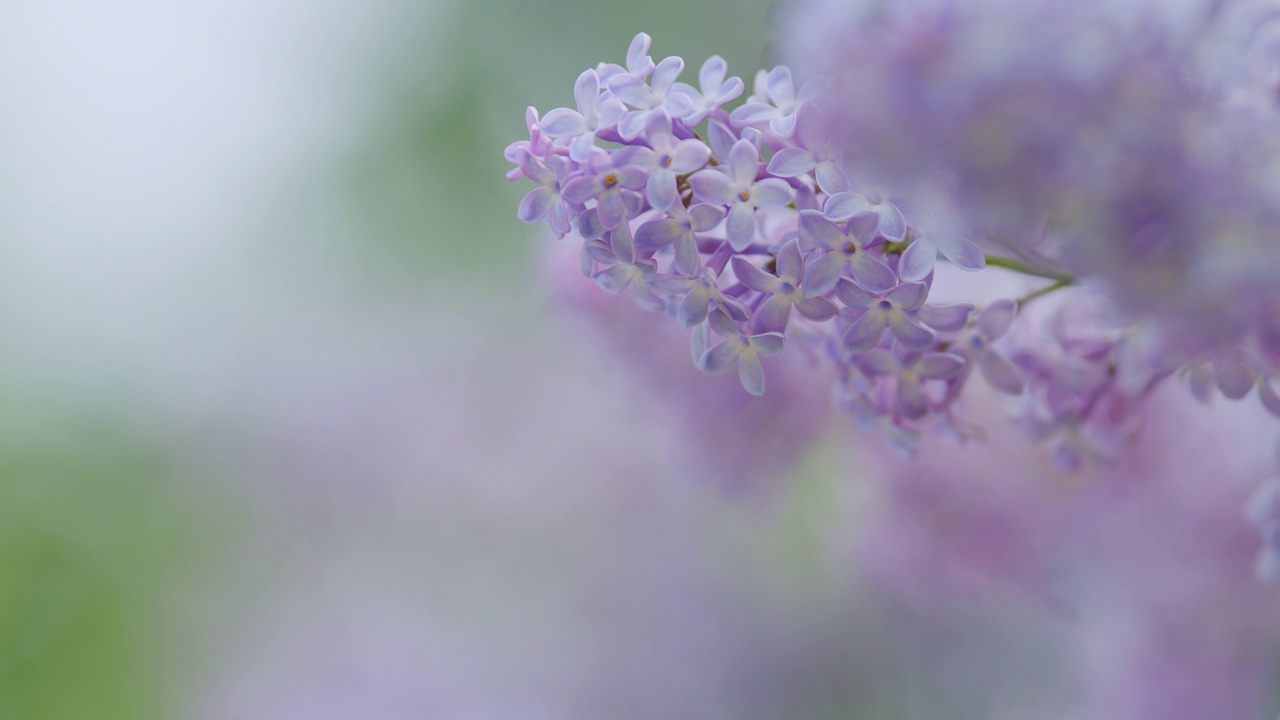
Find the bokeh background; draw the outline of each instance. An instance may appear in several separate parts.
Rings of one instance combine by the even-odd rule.
[[[1074,696],[1079,678],[1058,651],[1076,633],[1071,614],[1049,601],[943,611],[865,586],[853,530],[876,504],[864,477],[877,462],[849,452],[850,429],[837,421],[813,431],[813,449],[746,482],[731,483],[688,462],[688,441],[549,288],[549,240],[514,219],[524,187],[506,182],[502,147],[524,135],[523,108],[568,105],[576,73],[600,60],[620,62],[635,31],[654,35],[654,55],[682,54],[692,71],[713,52],[747,80],[769,57],[771,2],[760,0],[591,3],[578,0],[223,0],[19,1],[0,5],[0,589],[0,720],[43,718],[477,718],[866,718],[983,717]]]

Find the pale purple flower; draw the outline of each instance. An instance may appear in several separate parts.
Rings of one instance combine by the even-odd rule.
[[[905,418],[916,420],[928,414],[931,405],[923,387],[926,381],[943,381],[961,374],[967,364],[963,357],[952,353],[940,352],[925,352],[908,349],[900,343],[891,351],[879,347],[853,356],[852,362],[868,375],[874,377],[892,377],[896,379],[896,412]]]
[[[649,289],[660,295],[684,295],[676,310],[676,319],[685,327],[693,327],[704,322],[710,312],[718,308],[724,311],[735,321],[744,322],[750,317],[750,311],[738,301],[723,294],[718,285],[719,272],[709,266],[704,268],[694,277],[689,277],[674,275],[659,275],[649,282]]]
[[[612,95],[635,110],[626,113],[617,123],[618,134],[625,140],[632,140],[644,130],[651,115],[663,111],[675,118],[684,118],[692,110],[689,98],[682,94],[671,92],[673,84],[683,69],[685,63],[681,58],[673,56],[659,61],[647,84],[644,78],[629,74],[615,76],[609,82],[609,90]]]
[[[877,240],[875,229],[879,221],[878,216],[866,214],[851,218],[843,231],[819,211],[805,210],[800,212],[798,225],[800,237],[814,246],[829,251],[807,264],[804,282],[809,293],[814,295],[824,294],[834,287],[844,271],[848,269],[856,281],[865,289],[873,293],[887,292],[897,285],[897,277],[883,261],[866,252]]]
[[[673,134],[671,117],[663,110],[659,109],[649,114],[646,122],[644,137],[650,147],[627,146],[614,153],[614,161],[619,165],[636,165],[645,169],[649,175],[645,190],[646,197],[653,210],[668,211],[678,203],[677,176],[690,173],[705,166],[711,155],[711,149],[699,139],[678,140]]]
[[[600,288],[611,294],[618,294],[630,287],[635,301],[642,308],[655,312],[662,312],[666,305],[652,293],[648,283],[656,277],[656,267],[652,260],[639,257],[636,252],[629,224],[624,222],[610,233],[609,246],[615,263],[595,275],[595,281]]]
[[[640,226],[636,233],[636,242],[641,249],[652,251],[670,245],[674,245],[674,267],[681,273],[691,276],[698,272],[700,260],[697,244],[697,234],[709,231],[719,225],[726,215],[722,208],[707,204],[695,204],[687,210],[678,201],[667,212],[667,217],[651,220]]]
[[[626,68],[610,63],[600,63],[595,70],[600,83],[606,86],[617,75],[628,74],[644,79],[654,72],[655,65],[648,53],[652,42],[651,38],[647,33],[639,32],[633,39],[629,46],[626,56]]]
[[[901,242],[907,230],[906,222],[900,209],[894,204],[874,194],[864,194],[854,191],[847,191],[831,195],[822,209],[824,216],[834,221],[845,221],[862,214],[871,214],[877,217],[876,232],[892,242]],[[925,274],[918,277],[903,275],[901,265],[898,271],[903,280],[916,282],[924,279]]]
[[[511,143],[504,151],[505,159],[518,165],[507,173],[508,180],[516,181],[526,176],[519,166],[522,151],[527,151],[539,158],[546,158],[551,152],[552,143],[550,138],[541,131],[538,111],[532,105],[526,108],[526,126],[530,136],[528,140],[522,140]]]
[[[913,237],[910,244],[903,253],[898,268],[898,272],[904,281],[918,281],[924,279],[932,271],[938,255],[942,255],[958,268],[970,272],[981,270],[987,265],[985,255],[975,243],[961,236],[952,234],[935,234],[929,233]]]
[[[717,310],[709,314],[708,321],[712,329],[726,339],[711,348],[700,358],[699,368],[712,375],[725,372],[736,363],[738,367],[739,379],[745,389],[752,395],[761,396],[765,390],[765,377],[760,358],[776,355],[782,352],[784,345],[783,336],[779,333],[761,333],[748,336],[725,312]]]
[[[849,190],[850,186],[841,163],[845,154],[844,148],[832,139],[830,122],[815,103],[806,102],[797,110],[793,140],[796,145],[780,148],[768,164],[768,172],[779,177],[795,177],[812,172],[821,190],[829,195]],[[903,225],[896,235],[891,232],[881,231],[885,236],[898,241],[906,228],[899,211],[897,219]],[[838,220],[845,220],[861,210],[856,210]]]
[[[1025,386],[1022,376],[1000,353],[993,348],[993,344],[1008,332],[1017,310],[1016,302],[1003,299],[990,304],[980,312],[974,330],[954,345],[955,351],[964,355],[973,365],[977,366],[988,383],[1001,392],[1011,395],[1021,395]]]
[[[820,96],[829,84],[829,77],[816,77],[806,81],[797,95],[790,68],[784,65],[776,67],[757,81],[754,95],[742,106],[733,111],[730,116],[732,122],[740,126],[766,124],[779,136],[790,136],[795,128],[797,112],[802,104]]]
[[[836,315],[837,307],[826,298],[806,296],[802,283],[804,272],[804,260],[796,240],[790,240],[779,250],[776,260],[777,275],[769,274],[754,265],[741,256],[735,256],[732,261],[734,275],[748,288],[769,296],[756,311],[753,328],[757,332],[784,332],[793,307],[808,319],[816,321],[826,320]]]
[[[935,334],[917,323],[907,314],[922,307],[928,295],[928,287],[922,283],[907,283],[898,286],[883,296],[871,294],[847,278],[841,278],[836,287],[836,295],[845,306],[840,312],[842,318],[853,321],[843,338],[845,348],[854,352],[866,351],[878,345],[887,326],[902,347],[912,350],[921,350],[933,345]]]
[[[692,109],[684,119],[687,124],[692,127],[699,124],[722,105],[739,97],[744,92],[744,83],[737,77],[726,78],[728,69],[726,61],[718,55],[712,55],[702,66],[699,73],[700,90],[684,83],[676,82],[672,87],[672,92],[682,94],[688,98]]]
[[[549,157],[545,164],[526,149],[520,149],[518,161],[522,175],[540,183],[540,187],[528,193],[522,200],[517,212],[517,218],[526,223],[535,223],[545,219],[556,234],[562,236],[571,230],[570,211],[565,202],[561,197],[561,186],[569,172],[568,159],[558,156]]]
[[[780,208],[792,202],[793,191],[786,181],[776,178],[756,179],[759,168],[759,152],[750,141],[743,139],[736,142],[730,149],[729,168],[709,168],[693,174],[690,179],[695,196],[706,201],[729,207],[727,237],[734,250],[741,251],[752,243],[757,233],[757,208]]]
[[[594,70],[585,70],[575,82],[574,94],[578,109],[558,108],[547,113],[542,122],[540,131],[554,138],[559,143],[568,145],[571,159],[580,163],[586,162],[599,132],[615,126],[625,113],[625,107],[617,100],[611,98],[600,101],[600,82]]]
[[[591,200],[596,200],[599,219],[605,228],[614,229],[625,223],[629,213],[622,193],[642,189],[647,181],[647,176],[643,169],[635,166],[615,166],[612,158],[602,150],[596,149],[589,156],[587,173],[573,178],[564,184],[561,193],[564,198],[581,206]]]

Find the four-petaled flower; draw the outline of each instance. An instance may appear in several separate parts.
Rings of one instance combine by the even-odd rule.
[[[856,352],[869,350],[878,344],[887,326],[901,345],[912,350],[922,350],[933,344],[935,336],[932,332],[913,321],[907,314],[920,308],[927,298],[928,287],[921,283],[910,283],[899,285],[883,297],[871,294],[846,278],[842,278],[836,288],[837,297],[847,306],[839,311],[842,317],[853,322],[843,338],[844,348]]]
[[[863,214],[849,220],[844,231],[817,210],[801,210],[798,224],[800,237],[815,246],[829,251],[807,265],[804,282],[809,293],[813,295],[824,294],[835,286],[844,270],[848,268],[857,282],[865,289],[874,293],[888,292],[898,283],[893,271],[881,260],[869,254],[866,250],[878,239],[875,230],[879,219],[876,215]]]
[[[749,393],[756,396],[764,395],[765,388],[765,376],[759,357],[779,354],[785,345],[781,333],[763,333],[748,336],[724,311],[716,310],[709,315],[708,322],[712,329],[726,339],[705,352],[699,362],[700,369],[710,374],[719,374],[727,371],[732,365],[737,364],[740,382]]]
[[[829,197],[823,209],[824,216],[834,221],[843,221],[862,214],[871,214],[876,216],[878,220],[876,232],[888,240],[896,242],[903,240],[907,227],[904,217],[897,206],[875,194],[865,194],[854,191],[839,192]],[[914,282],[923,279],[927,273],[918,277],[909,277],[902,275],[903,280]]]
[[[718,55],[713,55],[702,66],[699,73],[700,91],[685,83],[677,82],[672,87],[672,92],[682,94],[689,98],[692,109],[685,119],[690,126],[698,125],[708,116],[722,105],[739,97],[744,91],[744,84],[740,78],[736,77],[725,79],[727,74],[727,62]]]
[[[841,165],[843,151],[832,142],[829,123],[816,104],[809,102],[802,105],[797,111],[794,136],[795,146],[780,148],[767,165],[768,172],[779,177],[796,177],[812,171],[821,190],[828,194],[840,193],[849,189],[849,182]],[[857,213],[851,212],[838,220],[845,220]],[[881,232],[892,239],[900,239],[901,235],[895,236]],[[827,201],[829,206],[834,196]]]
[[[682,118],[692,111],[690,100],[686,95],[671,92],[672,86],[684,67],[683,59],[669,56],[658,63],[648,83],[643,78],[628,74],[614,76],[609,82],[609,91],[615,98],[636,109],[625,114],[617,123],[617,132],[625,140],[632,140],[644,130],[648,117],[653,113],[664,111],[674,117]]]
[[[756,179],[759,169],[759,156],[757,148],[749,141],[744,139],[736,142],[730,151],[728,172],[718,168],[708,168],[689,176],[695,196],[716,204],[729,206],[727,236],[732,249],[739,251],[746,249],[754,240],[757,229],[756,208],[779,208],[790,203],[793,197],[793,190],[786,181],[776,178]]]
[[[669,211],[678,201],[677,175],[688,174],[705,166],[711,155],[711,149],[698,139],[678,140],[672,133],[671,117],[660,108],[649,115],[645,129],[650,147],[632,146],[622,148],[613,156],[618,165],[634,165],[644,168],[648,173],[648,179],[645,189],[646,197],[652,208],[661,211]]]
[[[613,229],[624,223],[628,217],[627,208],[622,194],[624,190],[638,190],[646,184],[647,176],[642,168],[626,165],[616,166],[612,157],[605,152],[598,149],[590,155],[587,174],[578,176],[566,182],[560,194],[571,202],[582,205],[593,198],[597,203],[599,220],[606,229]]]
[[[562,236],[570,231],[569,210],[561,196],[561,185],[568,173],[568,166],[564,158],[559,156],[550,156],[545,165],[527,149],[521,149],[519,153],[519,168],[523,175],[542,185],[526,194],[519,206],[516,217],[524,222],[532,224],[547,218],[553,231]]]
[[[627,111],[620,101],[610,98],[601,102],[599,80],[594,70],[586,70],[579,77],[575,84],[574,94],[578,110],[558,108],[547,113],[541,124],[541,132],[553,137],[557,142],[568,145],[570,158],[576,162],[586,162],[595,142],[598,132],[615,126]]]
[[[686,211],[681,203],[676,203],[668,211],[669,217],[650,221],[640,226],[636,233],[636,243],[641,249],[656,250],[674,243],[676,271],[690,276],[697,273],[700,263],[696,233],[710,231],[723,220],[725,213],[720,207],[707,204],[695,204]]]
[[[651,260],[638,258],[635,251],[633,236],[627,223],[624,223],[610,233],[609,248],[615,263],[597,274],[594,279],[599,287],[612,294],[619,294],[630,285],[634,301],[643,308],[655,312],[662,312],[665,308],[665,303],[654,295],[648,285],[656,277],[656,264]]]
[[[731,260],[734,273],[746,287],[771,296],[756,310],[753,328],[756,332],[785,332],[793,305],[803,316],[816,321],[822,321],[833,317],[837,311],[836,306],[824,297],[807,297],[801,281],[804,273],[804,260],[796,240],[790,240],[779,250],[776,261],[777,275],[771,275],[737,255]]]
[[[1022,394],[1025,384],[1023,378],[1016,368],[993,348],[993,343],[1006,334],[1012,323],[1017,307],[1013,300],[1003,299],[992,303],[981,311],[972,332],[955,344],[955,350],[966,357],[972,364],[977,366],[988,383],[1001,392],[1011,395]]]
[[[790,136],[795,127],[797,111],[801,105],[820,96],[825,88],[830,84],[830,78],[822,76],[812,78],[805,83],[797,95],[790,70],[787,66],[777,66],[766,75],[758,75],[754,87],[755,94],[747,103],[733,111],[730,116],[731,121],[738,125],[758,124],[768,122],[770,129],[780,136]]]

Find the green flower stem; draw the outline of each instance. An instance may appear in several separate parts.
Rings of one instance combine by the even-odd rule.
[[[1031,301],[1061,289],[1072,286],[1074,281],[1069,279],[1063,279],[1020,298],[1016,300],[1017,305],[1019,309]]]
[[[999,267],[1023,274],[1054,280],[1069,285],[1075,282],[1075,277],[1068,273],[1038,269],[1016,260],[994,256],[986,256],[986,265],[994,267]]]

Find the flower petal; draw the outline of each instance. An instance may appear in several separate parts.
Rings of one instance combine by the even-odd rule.
[[[937,330],[945,332],[953,332],[962,329],[966,324],[969,316],[974,309],[972,304],[953,304],[944,306],[926,305],[922,306],[917,313],[917,317],[925,325]]]
[[[672,158],[671,169],[678,173],[685,174],[701,168],[707,164],[711,155],[711,150],[706,144],[696,139],[688,139],[680,142],[676,145]]]
[[[814,321],[824,321],[832,317],[837,314],[837,307],[827,299],[819,297],[804,298],[795,303],[795,308],[805,317]]]
[[[618,190],[601,193],[598,199],[598,211],[600,219],[604,226],[611,229],[624,225],[627,218],[627,211],[621,195]]]
[[[755,146],[749,140],[743,139],[736,142],[731,149],[729,160],[730,175],[733,183],[739,187],[744,188],[752,184],[756,178],[759,161],[759,154]]]
[[[700,256],[697,249],[696,241],[692,234],[685,234],[678,238],[675,245],[675,268],[680,272],[691,276],[697,273],[700,266]]]
[[[850,256],[849,264],[854,277],[863,288],[874,293],[881,293],[886,292],[894,288],[897,282],[897,278],[892,270],[882,261],[864,252],[859,252]]]
[[[708,318],[710,303],[710,289],[704,286],[694,288],[688,293],[677,309],[677,320],[685,327],[691,327],[701,323]]]
[[[794,198],[794,193],[791,187],[786,181],[776,178],[768,178],[755,182],[752,197],[752,201],[756,207],[769,208],[782,207],[791,203]]]
[[[793,104],[796,100],[794,84],[789,67],[781,65],[771,70],[765,80],[765,87],[773,104],[780,107]]]
[[[636,256],[632,233],[627,223],[622,223],[610,235],[610,246],[615,256],[620,262],[628,264],[635,264]]]
[[[720,374],[727,371],[738,359],[742,355],[743,344],[736,340],[731,339],[718,344],[703,354],[698,364],[698,368],[707,374]]]
[[[785,342],[783,334],[776,332],[767,332],[755,335],[749,338],[749,342],[759,355],[766,357],[776,356],[782,352],[785,346]]]
[[[715,311],[710,314],[708,319],[712,329],[719,334],[726,337],[742,337],[743,333],[741,329],[729,315],[721,311]]]
[[[720,205],[728,205],[734,201],[734,187],[728,176],[720,170],[708,168],[697,172],[689,177],[689,181],[696,197]]]
[[[993,341],[1005,335],[1010,328],[1017,310],[1017,304],[1011,299],[1001,299],[992,303],[982,310],[977,320],[977,328],[982,337],[988,341]]]
[[[847,278],[842,278],[836,286],[836,293],[841,302],[852,309],[865,310],[880,302],[881,298],[871,294]]]
[[[723,208],[707,204],[697,204],[688,209],[692,223],[693,229],[698,232],[703,232],[712,229],[722,221],[725,216],[725,212]]]
[[[684,234],[685,230],[683,223],[677,220],[665,218],[646,222],[635,231],[634,242],[636,248],[647,251],[657,250],[674,242]]]
[[[846,256],[837,252],[829,252],[809,262],[806,266],[802,285],[807,296],[814,296],[826,294],[835,286],[847,264]]]
[[[731,247],[736,251],[742,252],[753,242],[756,232],[756,219],[754,207],[746,203],[737,203],[731,209],[728,216],[727,238]]]
[[[847,220],[861,213],[874,212],[875,208],[864,196],[856,192],[841,192],[829,197],[823,209],[824,216],[834,221],[842,221]]]
[[[864,314],[855,321],[843,337],[844,348],[854,352],[864,352],[876,346],[882,337],[886,323],[885,313],[871,311]]]
[[[547,113],[541,126],[541,131],[547,135],[557,139],[576,136],[588,130],[586,120],[579,112],[566,108],[558,108]]]
[[[904,348],[912,350],[922,350],[931,346],[935,339],[934,333],[913,322],[901,312],[891,312],[889,319],[889,325],[894,335]]]
[[[929,287],[922,283],[904,283],[893,289],[885,298],[905,311],[915,311],[923,305],[929,293]]]
[[[804,263],[797,240],[793,239],[784,244],[778,253],[776,260],[777,276],[794,284],[799,284],[804,270]]]
[[[951,378],[959,374],[964,368],[966,361],[962,356],[949,353],[930,353],[923,356],[920,360],[920,368],[919,373],[923,378],[938,380],[943,380]]]
[[[651,175],[646,186],[646,198],[654,209],[665,212],[671,208],[678,200],[678,194],[675,174],[668,170],[662,170]]]
[[[979,361],[979,366],[983,376],[992,387],[1001,392],[1010,395],[1020,395],[1024,389],[1024,381],[1016,368],[999,354],[993,351],[987,351]]]
[[[898,273],[903,280],[909,282],[919,282],[928,276],[936,263],[937,251],[933,244],[926,239],[920,238],[912,242],[903,253],[898,263]]]
[[[737,279],[750,289],[764,293],[776,293],[781,283],[780,279],[757,267],[742,256],[734,256],[731,260],[732,268]]]
[[[632,277],[629,266],[621,264],[616,264],[597,274],[594,278],[598,286],[606,292],[616,295],[622,292],[630,284]]]
[[[744,352],[739,358],[738,364],[739,378],[742,385],[750,394],[758,397],[763,395],[765,391],[765,378],[764,371],[758,356],[755,352]]]
[[[968,239],[958,236],[942,236],[932,239],[939,252],[958,268],[968,271],[977,271],[983,269],[986,265],[985,255],[977,245]]]
[[[575,82],[574,95],[579,111],[585,116],[591,116],[598,106],[600,89],[598,77],[594,70],[588,69],[580,74]],[[546,130],[545,117],[542,129]]]
[[[789,300],[775,295],[759,306],[753,320],[753,330],[757,333],[780,333],[785,331],[791,312],[792,304]]]
[[[850,239],[834,223],[824,217],[822,213],[814,210],[805,210],[800,212],[798,226],[800,237],[806,240],[815,246],[834,250],[844,247]]]
[[[780,177],[795,177],[814,169],[815,163],[809,151],[796,147],[787,147],[778,151],[771,159],[766,169],[770,174]]]
[[[517,211],[518,219],[526,223],[535,223],[544,219],[552,207],[559,199],[555,191],[548,187],[544,186],[535,189],[524,196]]]

